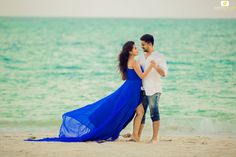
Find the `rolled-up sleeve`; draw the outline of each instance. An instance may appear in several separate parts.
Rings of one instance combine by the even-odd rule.
[[[158,65],[164,72],[165,73],[165,77],[169,76],[168,75],[168,69],[167,62],[165,56],[162,56],[161,59],[160,63]]]

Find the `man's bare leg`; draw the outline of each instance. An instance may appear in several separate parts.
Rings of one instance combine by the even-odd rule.
[[[151,141],[150,139],[150,143],[157,144],[158,142],[158,134],[160,126],[160,120],[156,121],[154,121],[153,124],[153,135]]]

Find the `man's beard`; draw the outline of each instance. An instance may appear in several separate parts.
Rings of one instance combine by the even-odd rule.
[[[148,52],[147,49],[143,49],[144,52]]]

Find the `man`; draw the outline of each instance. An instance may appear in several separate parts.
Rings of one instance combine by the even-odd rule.
[[[150,116],[152,120],[153,132],[152,139],[151,137],[150,143],[154,143],[154,144],[158,143],[158,134],[160,126],[159,102],[159,100],[162,92],[161,77],[166,77],[168,72],[166,60],[163,54],[161,54],[158,52],[154,50],[154,40],[153,36],[149,34],[145,34],[140,38],[141,42],[142,49],[144,50],[144,54],[140,59],[140,63],[144,70],[149,67],[151,59],[155,61],[157,66],[142,80],[143,85],[141,93],[142,93],[142,102],[144,110],[144,114],[139,131],[139,139],[141,136],[142,130],[143,130],[145,122],[145,116],[147,109],[148,105],[149,106],[150,112]]]

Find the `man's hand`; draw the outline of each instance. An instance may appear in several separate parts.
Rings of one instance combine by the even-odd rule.
[[[150,63],[153,68],[155,68],[157,65],[155,61],[153,59]]]
[[[150,62],[153,68],[163,77],[165,76],[165,73],[163,69],[156,65],[158,64],[153,60]]]

